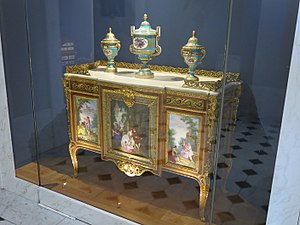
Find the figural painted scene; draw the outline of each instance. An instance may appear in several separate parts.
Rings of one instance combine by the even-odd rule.
[[[77,135],[78,139],[84,141],[94,143],[98,143],[98,126],[97,105],[97,101],[95,100],[77,97],[76,96],[76,100],[77,130]]]
[[[196,168],[197,151],[198,141],[199,143],[198,137],[199,138],[198,132],[200,119],[198,118],[194,118],[171,113],[168,116],[169,125],[168,130],[168,162],[181,165],[192,168]]]
[[[132,107],[128,107],[123,101],[116,100],[112,100],[111,105],[111,113],[112,143],[112,148],[128,153],[145,157],[149,158],[149,109],[147,105],[139,104],[135,103]]]

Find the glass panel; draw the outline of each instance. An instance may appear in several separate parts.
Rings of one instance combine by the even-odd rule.
[[[28,150],[37,146],[38,155],[34,155],[33,161],[38,158],[40,185],[47,188],[140,223],[171,224],[202,224],[201,220],[211,223],[210,215],[213,181],[210,185],[216,142],[218,114],[222,101],[222,78],[227,35],[227,24],[230,14],[228,10],[230,1],[206,0],[168,0],[134,1],[116,0],[112,1],[96,0],[33,1],[28,0],[19,6],[26,19],[22,26],[28,39],[28,54],[21,59],[28,59],[28,68],[31,73],[28,77],[29,85],[26,90],[30,90],[28,100],[33,93],[33,101],[29,101],[28,105],[35,121],[29,121],[32,127],[31,139],[35,145]],[[121,48],[116,59],[119,73],[114,74],[104,73],[107,57],[115,53],[113,47],[103,52],[100,43],[106,36],[110,26],[121,43]],[[149,63],[153,71],[155,78],[151,80],[133,78],[141,63],[150,59],[146,54],[139,57],[130,53],[129,47],[133,43],[136,54],[146,49],[157,56],[152,56]],[[138,28],[143,20],[148,20],[154,29],[161,25],[161,34],[158,27],[154,32],[157,37],[149,36],[145,37],[138,34]],[[186,82],[183,88],[184,78],[190,73],[189,78],[193,78],[194,61],[205,56],[197,74],[202,75],[199,82]],[[181,52],[182,48],[193,34],[192,30],[196,30],[196,36],[207,52],[200,46],[193,52],[188,46]],[[19,169],[29,181],[30,171],[27,160]],[[56,207],[45,199],[43,204]],[[145,64],[145,74],[151,76]],[[189,44],[195,44],[195,39],[191,38]],[[161,54],[156,40],[162,48]],[[144,18],[144,13],[148,13],[148,18]],[[86,65],[72,67],[82,63]],[[12,131],[14,136],[19,131]],[[109,69],[114,69],[113,63]],[[130,29],[133,24],[136,28]]]
[[[89,0],[21,1],[5,0],[0,2],[1,16],[1,32],[16,171],[18,177],[140,223],[171,224],[202,224],[201,219],[211,224],[264,224],[267,212],[290,60],[298,1],[293,0],[283,4],[279,0],[269,1],[167,0],[161,1]],[[135,53],[156,42],[156,38],[135,36],[145,14],[154,29],[160,25],[158,45],[162,48],[161,53],[153,56],[149,63],[154,74],[154,79],[136,79],[133,70],[137,71],[145,56],[139,58],[128,49],[132,43],[135,47]],[[200,43],[206,50],[206,55],[200,66],[201,82],[187,82],[184,86],[197,85],[186,88],[181,87],[188,72],[186,64],[192,65],[195,59],[183,51],[185,62],[180,51],[194,31]],[[115,53],[113,48],[103,51],[99,42],[106,37],[109,27],[122,44],[116,58],[118,74],[105,73],[107,57]],[[230,33],[229,46],[225,44]],[[44,204],[55,207],[45,200]],[[221,79],[223,71],[227,78]],[[85,63],[84,66],[70,67]]]
[[[32,81],[30,75],[30,57],[28,49],[28,43],[26,25],[26,20],[25,1],[9,1],[5,0],[0,2],[1,18],[0,22],[5,74],[9,109],[10,123],[12,136],[14,155],[14,159],[16,171],[16,176],[36,184],[39,183],[36,161],[37,154],[36,151],[36,143],[34,125],[34,115],[32,107]],[[26,169],[26,173],[23,169]]]
[[[242,89],[234,92],[229,88],[225,92],[220,139],[220,145],[216,174],[215,196],[214,203],[212,221],[217,224],[245,224],[250,225],[265,224],[270,194],[277,148],[288,75],[297,13],[299,1],[291,1],[287,4],[277,1],[234,1],[232,16],[230,45],[228,50],[228,71],[240,72],[240,76],[242,83]]]

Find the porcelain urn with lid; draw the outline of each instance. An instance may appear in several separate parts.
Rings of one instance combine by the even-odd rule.
[[[189,69],[189,74],[185,79],[185,80],[192,81],[197,81],[200,79],[199,78],[195,76],[195,72],[196,68],[201,62],[205,56],[206,55],[206,51],[204,47],[203,46],[199,44],[198,40],[195,36],[195,31],[192,32],[192,37],[190,37],[186,45],[183,46],[181,50],[181,54],[184,59],[185,63],[188,65]]]
[[[105,71],[108,72],[117,72],[117,69],[115,65],[114,59],[118,54],[119,51],[121,47],[120,41],[118,40],[112,32],[112,30],[113,29],[109,28],[109,32],[107,33],[105,38],[101,41],[101,45],[103,52],[107,58],[108,59],[108,63],[106,68]]]
[[[149,69],[148,62],[153,59],[151,58],[154,56],[158,56],[161,52],[161,48],[158,44],[158,41],[160,38],[161,31],[160,26],[156,26],[156,30],[152,29],[150,23],[146,20],[148,19],[147,14],[144,14],[144,21],[141,23],[140,28],[136,29],[135,28],[134,26],[131,26],[131,34],[133,43],[130,46],[130,52],[134,54],[138,55],[138,59],[142,61],[143,64],[135,76],[138,78],[153,78],[154,76],[153,72],[151,72],[150,67]]]

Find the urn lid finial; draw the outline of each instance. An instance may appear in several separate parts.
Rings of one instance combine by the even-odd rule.
[[[134,31],[133,34],[136,35],[157,35],[156,31],[153,28],[152,30],[150,23],[146,20],[148,20],[148,16],[149,15],[145,14],[143,16],[143,21],[141,23],[140,28]]]
[[[148,17],[147,14],[144,14],[144,21],[147,21]]]
[[[192,32],[192,35],[188,40],[187,44],[185,46],[195,47],[199,47],[200,45],[197,38],[196,37],[195,35],[196,33],[194,29]]]
[[[103,43],[119,43],[119,41],[115,36],[113,32],[112,34],[112,29],[113,28],[109,27],[108,32],[106,35],[106,37],[100,42]]]

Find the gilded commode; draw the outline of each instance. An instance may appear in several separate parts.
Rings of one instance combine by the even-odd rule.
[[[135,78],[135,73],[139,67],[139,64],[123,63],[117,63],[118,73],[110,74],[104,72],[106,64],[103,60],[95,63],[68,67],[64,77],[64,83],[69,123],[69,133],[70,141],[69,150],[72,161],[75,177],[78,173],[77,151],[81,149],[95,152],[101,154],[101,159],[113,161],[119,169],[129,176],[139,176],[147,170],[159,176],[163,170],[194,179],[199,183],[200,189],[199,205],[201,217],[204,220],[204,213],[210,186],[210,177],[213,171],[217,124],[219,116],[221,100],[221,84],[224,78],[222,72],[200,70],[195,72],[200,75],[197,87],[183,86],[183,80],[187,73],[185,69],[157,66],[151,66],[151,70],[155,71],[155,78],[146,82],[142,79]],[[239,74],[227,73],[226,78],[224,107],[227,111],[228,119],[232,122],[235,118],[241,86],[239,79]]]

